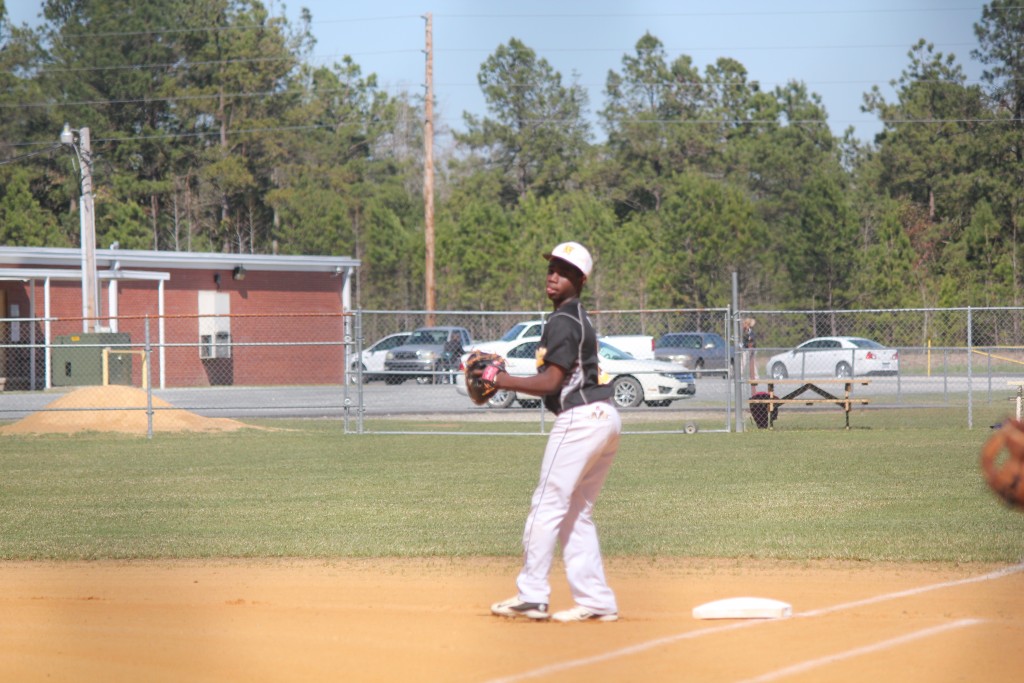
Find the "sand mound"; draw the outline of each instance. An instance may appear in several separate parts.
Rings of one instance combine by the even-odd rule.
[[[142,390],[126,386],[98,386],[77,389],[48,404],[46,409],[32,414],[10,425],[0,428],[1,434],[60,433],[71,433],[87,431],[132,433],[145,435],[147,431],[147,394]],[[200,432],[233,431],[250,426],[237,421],[225,418],[208,418],[181,409],[153,396],[153,432]],[[130,408],[133,410],[110,410],[113,408]]]

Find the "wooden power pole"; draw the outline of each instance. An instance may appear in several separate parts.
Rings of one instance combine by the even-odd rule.
[[[423,189],[424,201],[425,239],[425,301],[428,325],[434,325],[435,297],[434,264],[435,258],[434,227],[434,210],[433,115],[433,62],[432,39],[432,13],[427,13],[424,17],[426,24],[426,67],[425,76],[426,84],[424,134],[424,185]]]

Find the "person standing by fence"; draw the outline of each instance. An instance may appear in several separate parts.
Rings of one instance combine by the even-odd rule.
[[[746,352],[746,360],[748,367],[749,379],[754,380],[758,379],[755,354],[756,344],[754,328],[756,321],[754,318],[745,318],[742,322],[742,345]],[[756,385],[751,383],[751,389],[752,395],[756,390]]]
[[[443,359],[444,371],[443,380],[439,378],[442,383],[447,383],[454,384],[456,375],[460,363],[461,357],[464,352],[460,334],[455,330],[451,331],[443,349]]]

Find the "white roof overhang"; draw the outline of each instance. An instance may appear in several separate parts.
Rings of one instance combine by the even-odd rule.
[[[109,269],[144,268],[167,269],[231,270],[239,266],[248,271],[278,271],[339,273],[360,266],[360,260],[346,256],[315,256],[181,252],[110,249],[97,249],[95,253],[97,269],[105,268]],[[43,268],[56,266],[81,267],[82,251],[76,248],[0,247],[0,265]],[[11,267],[2,270],[16,270]]]

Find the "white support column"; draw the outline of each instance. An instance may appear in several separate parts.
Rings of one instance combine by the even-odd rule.
[[[341,294],[342,296],[342,313],[351,313],[352,309],[352,278],[355,268],[347,267],[344,274]],[[353,339],[354,332],[352,328],[352,323],[351,318],[347,316],[343,318],[343,335],[349,340]]]
[[[108,284],[108,327],[111,332],[118,333],[118,281],[115,279],[111,279]]]
[[[44,362],[45,376],[44,385],[46,389],[52,388],[52,346],[53,340],[51,322],[51,279],[48,275],[44,281],[44,341],[45,345]]]
[[[347,313],[351,311],[351,284],[354,268],[348,267],[345,271],[342,290],[342,310]]]
[[[166,388],[166,375],[165,338],[165,301],[164,297],[165,289],[165,280],[160,280],[158,284],[158,338],[159,348],[158,352],[159,364],[159,385],[160,389]]]
[[[29,360],[30,364],[29,373],[29,389],[34,391],[37,387],[37,379],[36,346],[37,342],[36,335],[36,282],[33,278],[30,283],[29,300],[29,310],[28,317],[30,321],[28,325],[29,343]]]

